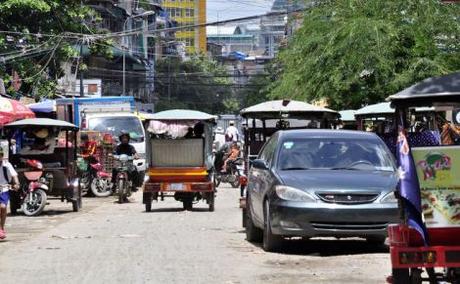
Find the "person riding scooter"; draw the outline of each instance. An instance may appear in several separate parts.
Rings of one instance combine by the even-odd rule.
[[[129,143],[130,141],[130,134],[128,133],[123,133],[119,136],[120,144],[116,147],[114,155],[126,155],[131,156],[135,159],[139,159],[137,152],[134,147]],[[132,179],[132,180],[134,187],[133,186],[133,191],[137,191],[137,187],[140,186],[139,178],[139,174],[136,167],[134,165],[133,167],[129,169],[130,173],[129,175]],[[116,183],[116,179],[118,172],[116,168],[113,169],[112,178],[112,182],[115,186]]]

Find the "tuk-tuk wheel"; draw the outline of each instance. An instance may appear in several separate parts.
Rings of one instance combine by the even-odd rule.
[[[146,212],[151,212],[152,204],[151,200],[150,202],[146,202],[145,204],[145,208]]]
[[[210,192],[210,196],[208,200],[209,210],[209,212],[214,212],[215,210],[215,195],[213,191],[211,194]]]
[[[188,200],[184,200],[183,203],[183,209],[189,211],[191,211],[193,207],[193,203],[191,199],[186,199]]]
[[[392,283],[395,284],[403,284],[410,283],[410,278],[409,269],[405,268],[400,269],[402,268],[397,269],[393,268],[395,269],[392,269]]]
[[[72,203],[73,212],[78,212],[80,208],[81,207],[79,203],[80,203],[78,199],[77,200],[73,200]]]
[[[15,192],[10,192],[10,211],[12,215],[16,215],[17,214],[17,210],[21,207],[18,194]]]

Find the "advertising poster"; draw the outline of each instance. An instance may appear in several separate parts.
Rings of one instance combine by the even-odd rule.
[[[417,148],[413,148],[412,150],[420,184],[422,201],[423,216],[428,227],[443,227],[460,226],[460,146],[439,146],[441,147]]]

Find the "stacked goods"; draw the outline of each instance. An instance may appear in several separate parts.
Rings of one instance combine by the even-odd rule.
[[[100,163],[103,165],[104,171],[108,172],[112,172],[114,165],[113,153],[114,149],[114,142],[113,137],[109,134],[104,134],[102,140],[98,140],[101,141],[99,149],[100,149],[100,158],[101,156]]]

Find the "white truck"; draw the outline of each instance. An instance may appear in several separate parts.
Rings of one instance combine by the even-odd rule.
[[[139,117],[135,113],[135,103],[133,97],[121,96],[119,97],[80,98],[58,99],[56,102],[56,110],[58,119],[71,122],[79,126],[81,130],[92,130],[112,134],[118,143],[118,137],[121,133],[126,132],[130,134],[131,138],[131,143],[135,148],[140,158],[134,162],[142,178],[145,175],[146,165],[145,157],[146,153],[145,132],[143,125]]]

